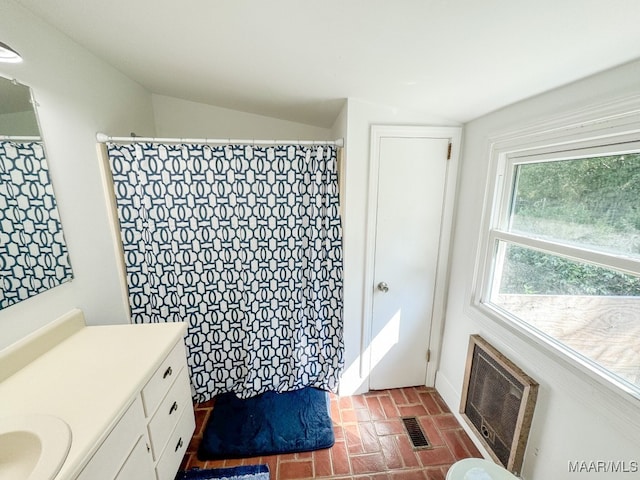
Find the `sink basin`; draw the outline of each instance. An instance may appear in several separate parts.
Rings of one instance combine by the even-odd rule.
[[[60,469],[66,458],[71,444],[71,431],[68,425],[61,419],[55,416],[32,414],[0,418],[0,480],[50,480],[54,478]]]

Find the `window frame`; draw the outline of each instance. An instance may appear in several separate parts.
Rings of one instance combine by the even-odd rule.
[[[476,262],[471,288],[471,308],[507,328],[554,360],[570,366],[584,379],[596,381],[603,391],[632,402],[636,406],[640,406],[640,388],[616,376],[600,365],[488,300],[495,283],[500,281],[495,263],[501,256],[496,253],[500,241],[533,249],[547,253],[640,276],[640,259],[528,236],[507,231],[510,211],[516,165],[555,159],[582,158],[586,156],[606,155],[630,151],[640,151],[640,97],[636,96],[557,117],[513,132],[507,132],[490,137],[488,143],[488,168],[481,221],[480,239],[476,255]]]

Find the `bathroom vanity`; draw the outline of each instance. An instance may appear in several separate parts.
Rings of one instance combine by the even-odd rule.
[[[183,323],[100,326],[86,327],[81,310],[73,310],[40,330],[0,352],[0,418],[36,418],[49,415],[60,419],[68,425],[71,439],[66,457],[60,459],[53,480],[173,480],[195,429],[195,422],[183,339],[186,327]]]

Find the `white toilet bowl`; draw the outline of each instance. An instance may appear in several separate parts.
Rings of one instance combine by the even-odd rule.
[[[483,459],[473,458],[468,458],[459,461],[452,465],[448,471],[446,476],[446,480],[517,480],[517,477],[507,470],[491,461]]]

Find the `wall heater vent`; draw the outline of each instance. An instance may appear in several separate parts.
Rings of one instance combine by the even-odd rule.
[[[470,339],[465,374],[465,380],[460,410],[463,417],[494,459],[516,475],[520,473],[538,391],[538,384],[478,335],[472,335]]]

